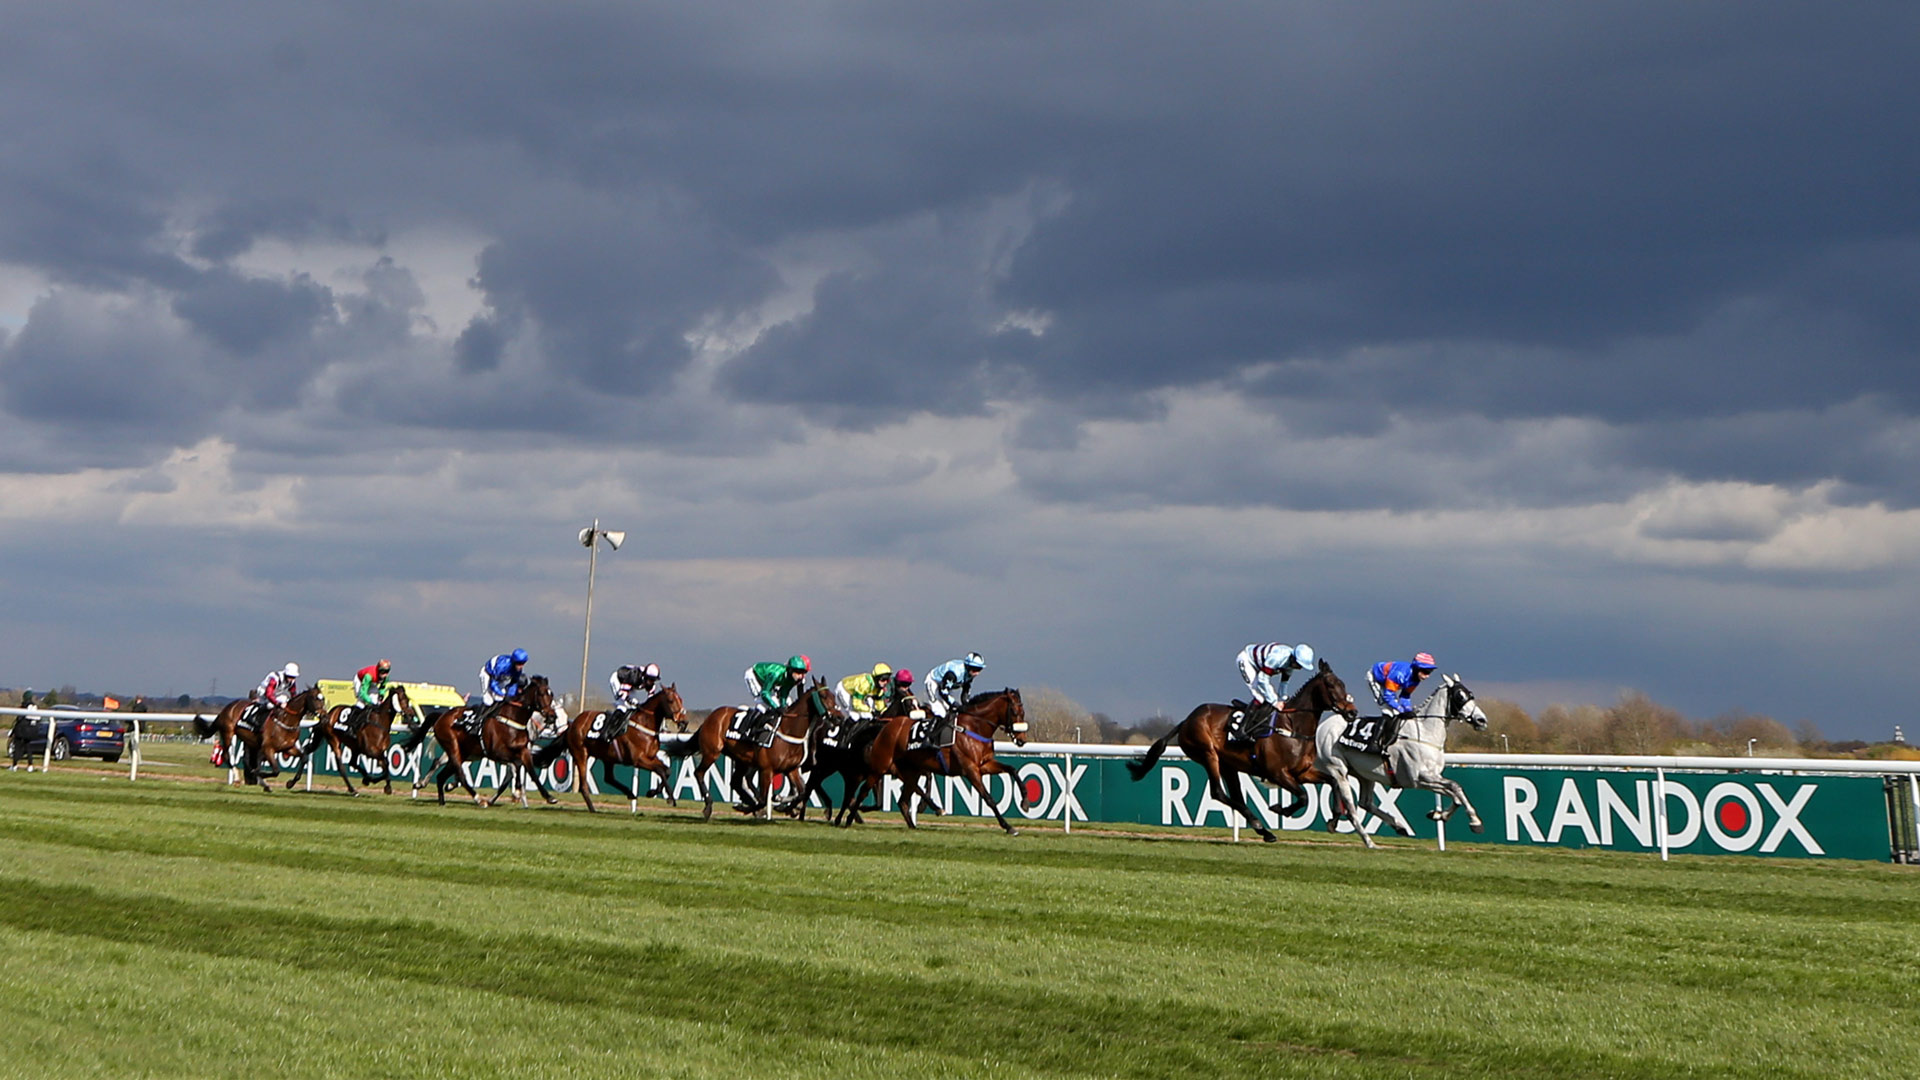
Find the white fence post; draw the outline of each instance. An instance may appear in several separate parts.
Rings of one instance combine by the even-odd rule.
[[[1445,829],[1448,822],[1443,818],[1435,818],[1438,851],[1446,852],[1446,842]],[[1437,791],[1434,796],[1436,814],[1443,809],[1443,796]]]
[[[44,749],[42,772],[50,772],[53,745],[56,733],[56,716],[49,711],[46,724],[47,728],[46,745]]]
[[[129,750],[129,781],[137,781],[140,759],[140,751],[141,729],[139,717],[136,713],[131,719],[131,725],[132,745]]]
[[[1070,797],[1063,801],[1063,833],[1071,834],[1072,807],[1075,800]],[[1065,774],[1068,778],[1073,776],[1073,756],[1071,751],[1064,756]]]
[[[1660,857],[1662,861],[1669,861],[1669,846],[1666,810],[1665,774],[1663,768],[1655,768],[1655,791],[1656,827],[1658,834]]]

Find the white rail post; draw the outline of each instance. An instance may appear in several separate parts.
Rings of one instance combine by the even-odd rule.
[[[42,769],[43,773],[50,772],[53,745],[56,734],[56,716],[50,712],[47,717],[46,745],[44,749]]]
[[[129,781],[137,780],[140,757],[141,724],[138,715],[134,715],[131,720],[132,745],[129,752],[130,763],[129,770]]]
[[[1448,822],[1443,818],[1435,818],[1438,851],[1446,852],[1446,842],[1445,829]],[[1437,791],[1434,796],[1436,814],[1443,809],[1443,796]]]
[[[1662,861],[1669,861],[1669,848],[1666,809],[1665,777],[1663,768],[1656,767],[1655,792],[1656,827],[1658,834],[1660,856]]]
[[[1072,808],[1074,801],[1069,790],[1069,797],[1062,800],[1063,814],[1063,833],[1070,834],[1071,828]],[[1071,778],[1073,774],[1073,756],[1070,752],[1064,755],[1065,768],[1064,770],[1066,777]]]
[[[1916,843],[1920,845],[1920,775],[1909,773],[1909,780],[1910,793],[1913,806],[1913,815],[1915,838]]]

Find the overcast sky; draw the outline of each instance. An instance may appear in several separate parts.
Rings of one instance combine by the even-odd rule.
[[[1359,689],[1366,664],[1427,649],[1477,689],[1527,702],[1608,700],[1630,686],[1704,717],[1738,706],[1869,738],[1908,718],[1920,556],[1920,8],[1903,4],[1041,4],[115,3],[12,1],[0,39],[0,555],[7,593],[0,684],[236,693],[288,658],[327,676],[391,655],[399,676],[470,685],[486,656],[522,644],[563,689],[577,682],[587,559],[573,535],[597,516],[630,540],[600,563],[593,667],[656,659],[698,704],[735,700],[745,665],[804,651],[834,677],[882,660],[918,669],[978,648],[992,685],[1049,685],[1126,720],[1238,692],[1232,658],[1250,640],[1310,641]]]

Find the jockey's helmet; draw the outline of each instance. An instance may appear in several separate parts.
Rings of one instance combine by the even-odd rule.
[[[1412,661],[1412,667],[1424,671],[1431,671],[1435,669],[1436,663],[1432,655],[1424,651],[1415,655]]]
[[[282,674],[289,679],[298,679],[300,674],[297,663],[290,661],[282,668]]]
[[[969,652],[962,663],[966,668],[977,671],[984,668],[984,660],[979,652]]]
[[[1295,646],[1292,652],[1292,658],[1298,667],[1310,669],[1315,666],[1316,657],[1313,649],[1309,644],[1302,643]]]
[[[786,666],[789,671],[804,674],[810,671],[810,659],[803,654],[797,654],[790,658]]]
[[[657,681],[660,677],[661,673],[657,664],[650,663],[644,668],[642,673],[647,679]]]
[[[894,674],[894,681],[901,686],[911,686],[913,679],[911,671],[907,669],[901,669]]]
[[[528,652],[523,648],[515,648],[511,654],[511,660],[514,665],[522,665],[528,662],[529,656]]]
[[[376,672],[381,675],[385,675],[389,673],[391,669],[391,664],[389,660],[384,658],[379,660],[376,666]]]

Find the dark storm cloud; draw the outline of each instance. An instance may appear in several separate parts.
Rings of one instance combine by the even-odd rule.
[[[332,386],[401,382],[457,441],[465,417],[491,424],[529,398],[591,411],[651,395],[688,368],[698,330],[752,312],[778,291],[775,252],[834,252],[799,272],[814,285],[807,310],[764,329],[713,384],[732,402],[810,404],[814,420],[861,429],[921,411],[976,412],[995,400],[1045,398],[1050,421],[1027,424],[1021,445],[1074,446],[1079,418],[1151,413],[1157,392],[1212,384],[1271,399],[1293,434],[1379,437],[1398,416],[1592,417],[1637,436],[1590,443],[1594,471],[1791,480],[1834,475],[1866,493],[1898,493],[1911,445],[1892,436],[1915,410],[1920,287],[1919,92],[1908,71],[1920,15],[1899,6],[1822,12],[1777,5],[1164,6],[1104,3],[951,7],[834,4],[741,17],[719,8],[482,3],[337,9],[211,3],[191,17],[62,4],[22,12],[1,65],[0,257],[66,287],[168,311],[192,329],[155,325],[152,397],[204,426],[223,402],[292,405],[329,363],[355,367]],[[369,263],[404,230],[441,224],[481,237],[479,315],[425,338],[413,319],[422,303],[236,264],[267,239],[365,247]],[[8,403],[61,417],[73,372],[106,379],[131,349],[81,342],[71,317],[7,345]],[[1783,434],[1870,399],[1878,427],[1815,454],[1780,453]],[[900,224],[929,218],[950,233],[936,244],[899,243]],[[984,209],[1044,188],[1015,230]]]

